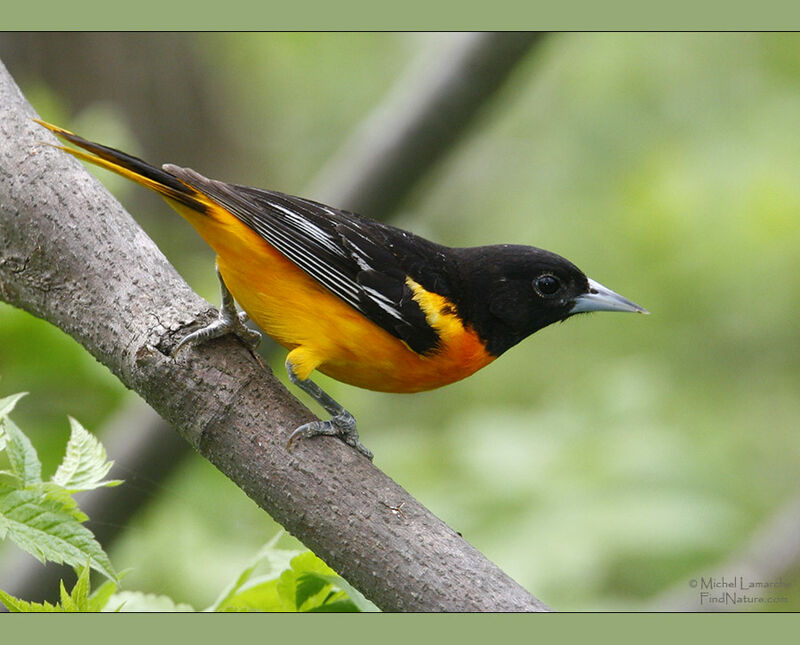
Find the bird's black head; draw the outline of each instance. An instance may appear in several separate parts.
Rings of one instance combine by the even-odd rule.
[[[576,266],[561,256],[538,248],[518,245],[497,245],[458,249],[460,284],[470,293],[453,294],[460,313],[484,341],[489,352],[497,356],[536,331],[578,313],[592,311],[625,311],[647,313],[644,309],[590,279]]]

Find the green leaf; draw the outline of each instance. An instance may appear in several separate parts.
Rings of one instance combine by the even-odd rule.
[[[360,612],[361,611],[357,605],[350,599],[345,598],[331,602],[327,602],[320,606],[308,609],[308,612],[313,613],[325,612],[338,613]]]
[[[296,611],[293,603],[285,603],[277,591],[278,579],[272,579],[250,586],[244,590],[228,598],[217,606],[215,611],[224,612],[247,612],[251,611],[262,612],[291,612]]]
[[[32,443],[10,418],[6,417],[2,422],[4,427],[7,444],[6,449],[13,474],[19,478],[23,487],[35,484],[41,483],[41,464]]]
[[[60,602],[54,605],[47,602],[42,603],[30,602],[16,598],[0,590],[0,600],[10,612],[99,612],[104,608],[117,587],[116,583],[110,580],[106,581],[97,591],[89,595],[90,583],[90,568],[88,563],[81,571],[77,581],[71,592],[67,593],[63,581],[60,581]]]
[[[111,611],[130,612],[194,612],[195,610],[191,605],[184,603],[177,603],[166,595],[147,594],[142,592],[124,591],[112,595],[103,610],[107,612]]]
[[[299,609],[308,600],[313,596],[317,594],[331,584],[321,576],[315,573],[304,573],[296,577],[295,592],[295,606]]]
[[[34,490],[20,490],[0,489],[0,534],[7,534],[19,547],[33,555],[43,562],[48,560],[59,563],[66,563],[76,568],[81,567],[88,561],[91,567],[112,579],[116,579],[116,575],[107,556],[90,531],[80,524],[70,512],[65,511],[62,504],[43,496]]]
[[[60,605],[63,611],[68,612],[86,612],[91,611],[89,600],[90,578],[90,566],[88,562],[80,572],[75,585],[69,594],[66,590],[62,579],[60,582]]]
[[[14,408],[18,401],[28,393],[23,392],[0,399],[0,452],[6,448],[7,438],[4,428],[4,420]]]
[[[292,559],[290,569],[283,572],[278,580],[277,591],[283,603],[296,611],[327,611],[329,606],[331,611],[374,611],[378,609],[353,588],[312,552],[307,551]],[[346,608],[343,603],[349,599],[354,608]]]
[[[0,591],[0,600],[10,613],[31,612],[58,612],[63,611],[59,605],[53,605],[47,602],[42,603],[30,602],[19,599],[1,590]]]
[[[333,608],[329,611],[345,611],[380,612],[378,608],[345,580],[336,574],[328,575],[315,572],[307,572],[299,576],[298,583],[298,592],[303,585],[312,584],[310,580],[314,579],[318,580],[313,584],[321,589],[320,585],[327,585],[342,592],[323,599],[321,604],[314,605],[303,609],[305,611],[328,611],[327,607],[335,602],[342,602],[346,600],[354,605],[354,609]]]
[[[262,548],[253,560],[239,575],[236,580],[225,588],[217,599],[206,611],[227,611],[226,607],[243,591],[257,585],[261,585],[266,581],[276,579],[282,571],[290,567],[290,560],[302,552],[291,550],[278,549],[275,546],[284,532],[280,531]],[[273,610],[276,611],[287,611],[287,607]],[[265,608],[261,611],[274,611]]]
[[[60,605],[63,611],[68,612],[78,612],[79,610],[77,605],[66,591],[63,581],[62,579],[59,584],[60,588]]]
[[[70,492],[59,485],[51,482],[44,482],[33,489],[36,492],[43,498],[58,506],[60,510],[71,515],[77,522],[84,522],[88,520],[88,516],[80,510],[76,501],[71,495]]]
[[[295,611],[306,611],[311,608],[321,606],[331,590],[331,584],[323,579],[319,585],[320,576],[328,575],[335,576],[335,572],[331,569],[319,558],[311,552],[307,551],[297,556],[290,561],[291,568],[283,572],[278,581],[277,590],[284,603],[293,607]],[[305,577],[305,583],[300,582]]]
[[[21,479],[14,474],[8,471],[4,470],[0,470],[0,487],[4,488],[8,488],[16,490],[22,487]]]
[[[106,451],[102,444],[76,420],[70,416],[71,434],[67,446],[65,456],[52,479],[53,482],[62,486],[70,492],[82,491],[97,488],[103,486],[112,486],[123,483],[119,480],[102,481],[113,465],[113,461],[107,461]]]
[[[118,586],[113,580],[106,580],[100,587],[89,596],[87,612],[99,612],[104,610],[110,599],[116,591]]]
[[[15,406],[18,401],[28,393],[22,392],[0,399],[0,420],[8,416]]]
[[[296,601],[296,589],[297,575],[292,569],[288,569],[281,574],[277,581],[276,590],[279,596],[281,603],[286,606],[288,611],[299,611]]]
[[[377,611],[376,607],[342,579],[320,559],[309,551],[299,553],[273,548],[278,536],[262,549],[258,556],[223,593],[209,610],[223,612],[246,611],[293,612],[300,611]],[[270,574],[255,576],[255,572],[266,567]]]
[[[70,595],[71,600],[73,601],[78,611],[89,611],[90,568],[88,560],[86,564],[82,569],[75,584]]]
[[[321,576],[328,580],[332,585],[342,590],[361,612],[380,612],[377,606],[366,598],[356,589],[340,576],[335,574],[332,576]]]

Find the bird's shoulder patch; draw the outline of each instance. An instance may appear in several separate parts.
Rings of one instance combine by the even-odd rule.
[[[459,316],[456,305],[445,297],[441,295],[427,290],[412,278],[407,276],[405,282],[407,286],[411,291],[414,301],[418,304],[424,315],[427,323],[441,339],[445,341],[463,335],[465,331],[464,324]]]

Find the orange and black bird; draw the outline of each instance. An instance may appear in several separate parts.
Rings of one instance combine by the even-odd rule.
[[[209,179],[190,169],[167,164],[159,168],[120,151],[89,141],[59,127],[38,120],[40,124],[83,150],[58,146],[74,156],[113,171],[161,194],[199,233],[215,251],[223,304],[217,321],[183,338],[178,348],[233,332],[253,349],[261,335],[242,325],[247,316],[289,352],[285,363],[290,381],[312,396],[332,417],[306,424],[294,430],[288,445],[300,437],[336,435],[371,459],[372,453],[360,443],[353,416],[308,378],[315,369],[347,384],[378,391],[411,393],[437,388],[467,377],[539,329],[584,311],[648,312],[591,279],[565,258],[535,247],[508,244],[463,248],[447,247],[378,221],[296,196]],[[235,302],[245,311],[238,314]]]

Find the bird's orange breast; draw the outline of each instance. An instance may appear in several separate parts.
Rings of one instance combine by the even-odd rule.
[[[289,350],[295,372],[303,380],[315,369],[340,381],[367,389],[388,392],[417,392],[437,388],[467,377],[493,360],[474,330],[463,325],[452,305],[442,296],[427,291],[409,278],[407,282],[430,324],[440,337],[439,347],[428,355],[420,355],[319,284],[243,223],[222,209],[212,215],[202,215],[170,202],[193,225],[218,255],[218,266],[228,288],[241,307],[264,332]]]

